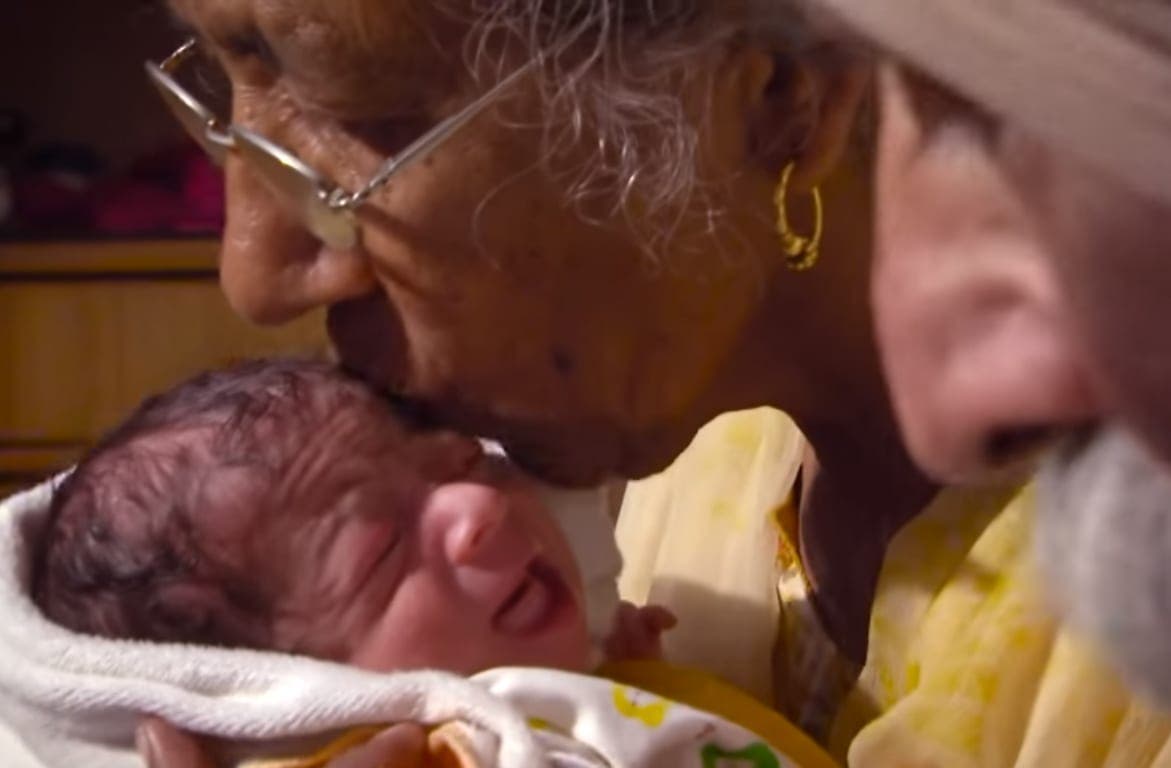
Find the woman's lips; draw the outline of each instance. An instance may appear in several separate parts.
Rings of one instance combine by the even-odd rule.
[[[527,636],[538,634],[555,624],[568,607],[569,597],[566,586],[556,570],[539,560],[534,560],[526,570],[520,583],[509,595],[493,617],[493,627],[504,635]]]
[[[412,383],[408,345],[400,317],[382,294],[373,294],[331,305],[327,315],[327,330],[342,367],[383,391],[404,398],[431,423],[446,425],[464,432],[496,438],[505,445],[511,458],[527,471],[552,483],[580,487],[596,485],[615,473],[635,477],[664,468],[664,461],[650,466],[625,466],[619,433],[609,424],[570,418],[525,420],[513,410],[503,417],[491,392],[460,393],[454,382],[434,382],[422,389]]]
[[[329,308],[326,321],[328,335],[343,366],[378,387],[395,390],[404,373],[407,345],[402,323],[382,294],[376,294],[335,304]]]

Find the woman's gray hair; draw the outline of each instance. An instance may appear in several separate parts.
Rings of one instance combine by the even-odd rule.
[[[804,25],[796,3],[789,0],[460,0],[460,12],[474,24],[464,54],[471,72],[500,71],[500,51],[522,44],[526,55],[544,58],[541,92],[544,102],[544,168],[562,184],[567,199],[582,217],[599,223],[623,216],[643,229],[645,249],[653,255],[685,215],[702,215],[714,230],[720,213],[706,198],[710,179],[702,178],[697,163],[701,126],[681,95],[685,84],[712,71],[707,65],[731,41],[757,39],[778,50],[795,49],[804,39]],[[577,153],[585,142],[597,146],[591,161],[570,164],[564,159],[570,147]]]

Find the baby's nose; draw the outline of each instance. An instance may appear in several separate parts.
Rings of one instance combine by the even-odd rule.
[[[453,566],[488,571],[504,571],[524,567],[536,553],[535,544],[509,508],[509,500],[506,494],[497,489],[476,483],[460,482],[440,486],[432,494],[431,504],[437,521],[443,528],[443,547],[446,558]]]

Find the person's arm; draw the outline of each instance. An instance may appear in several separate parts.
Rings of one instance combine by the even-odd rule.
[[[422,727],[415,724],[398,724],[388,728],[367,742],[330,761],[327,768],[420,768],[424,765],[426,736]],[[139,726],[136,736],[137,750],[148,768],[218,768],[209,751],[195,736],[185,733],[159,718],[148,718]]]

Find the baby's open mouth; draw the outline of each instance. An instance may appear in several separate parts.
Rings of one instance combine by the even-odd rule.
[[[521,581],[505,600],[493,617],[493,626],[502,633],[513,635],[531,635],[547,629],[564,611],[569,597],[567,588],[558,572],[547,563],[538,558],[529,564]]]

